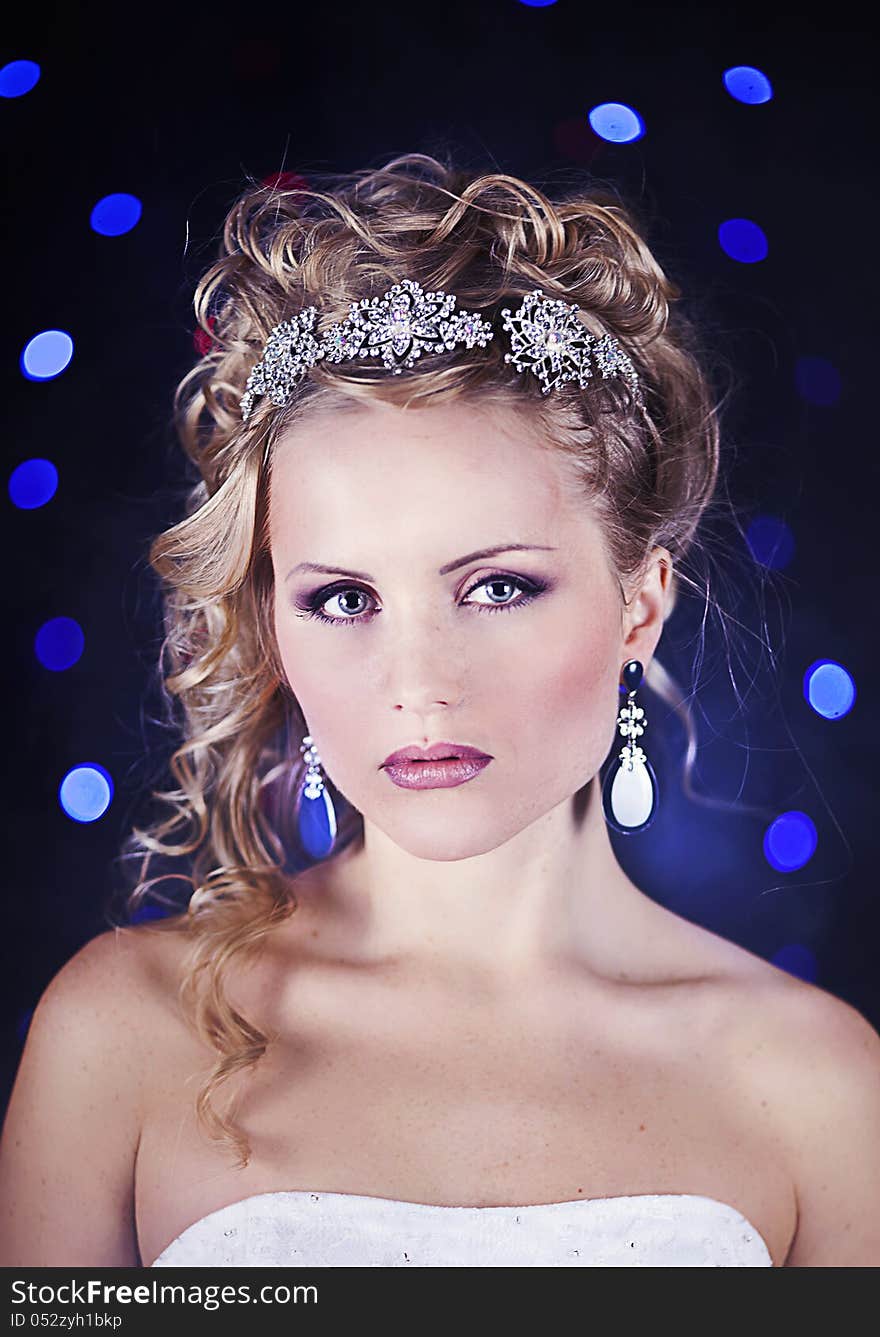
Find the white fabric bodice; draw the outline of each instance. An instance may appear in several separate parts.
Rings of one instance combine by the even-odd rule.
[[[692,1194],[656,1194],[588,1199],[521,1206],[444,1206],[346,1193],[293,1190],[257,1194],[218,1209],[189,1226],[155,1258],[152,1267],[201,1266],[366,1266],[773,1266],[772,1257],[759,1231],[735,1207],[710,1197]]]

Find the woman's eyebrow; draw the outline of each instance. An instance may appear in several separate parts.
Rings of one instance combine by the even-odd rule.
[[[478,550],[455,560],[439,568],[438,575],[445,575],[474,560],[486,558],[506,552],[539,550],[548,551],[558,551],[555,547],[547,545],[514,543],[509,543]],[[289,580],[291,576],[301,571],[329,574],[338,574],[374,583],[374,578],[368,574],[335,566],[310,562],[300,562],[288,572],[284,580]]]

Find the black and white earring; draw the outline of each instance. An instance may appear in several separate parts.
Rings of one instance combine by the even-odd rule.
[[[635,740],[642,735],[647,725],[643,709],[635,704],[636,691],[643,678],[643,666],[639,660],[630,660],[622,668],[622,680],[627,693],[627,703],[620,709],[617,722],[620,733],[627,740],[618,755],[619,765],[609,767],[603,787],[603,806],[606,820],[611,827],[623,835],[645,830],[652,822],[658,807],[658,789],[654,771],[642,747]]]
[[[298,795],[297,818],[299,837],[304,850],[314,859],[325,859],[332,851],[336,841],[337,825],[335,809],[321,772],[321,759],[311,737],[308,733],[303,739],[300,749],[306,763],[306,772]]]

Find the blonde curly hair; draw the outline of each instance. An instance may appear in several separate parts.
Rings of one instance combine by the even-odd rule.
[[[189,937],[179,997],[196,1032],[217,1054],[196,1100],[197,1116],[210,1137],[233,1144],[243,1167],[252,1153],[245,1135],[213,1102],[221,1083],[260,1060],[271,1038],[232,1008],[224,988],[234,962],[257,954],[270,931],[296,910],[294,837],[284,830],[304,767],[292,741],[305,733],[305,721],[287,684],[273,635],[273,586],[268,537],[268,491],[275,445],[284,429],[320,408],[339,412],[375,400],[415,407],[456,400],[514,406],[570,459],[582,479],[585,499],[597,512],[621,583],[637,573],[655,544],[670,550],[676,580],[706,595],[680,568],[714,492],[719,466],[718,410],[688,322],[672,306],[680,294],[657,263],[628,211],[611,191],[580,187],[558,200],[513,175],[467,171],[433,156],[415,153],[394,158],[379,168],[297,182],[290,190],[252,184],[228,210],[219,256],[198,283],[193,305],[208,349],[178,386],[175,397],[176,430],[200,481],[189,492],[184,518],[153,540],[149,559],[163,586],[164,636],[159,667],[169,715],[179,705],[183,738],[169,762],[177,787],[153,794],[172,812],[126,838],[124,858],[138,860],[139,878],[125,905],[131,918],[141,913],[148,897],[171,905],[155,888],[155,860],[185,858],[192,892],[178,930]],[[612,377],[582,390],[571,382],[544,396],[537,380],[505,363],[502,338],[480,348],[432,354],[397,376],[369,364],[318,362],[282,409],[261,398],[245,424],[238,409],[247,379],[274,325],[312,304],[321,311],[316,334],[347,316],[350,302],[382,293],[405,277],[457,295],[459,306],[490,319],[536,288],[577,305],[592,330],[613,334],[635,363],[646,402],[639,412]],[[678,711],[689,733],[688,765],[695,753],[692,721],[675,683],[654,656],[644,683]],[[340,817],[337,853],[362,831],[361,815],[350,809]]]

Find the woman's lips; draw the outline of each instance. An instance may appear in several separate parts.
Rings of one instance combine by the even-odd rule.
[[[452,758],[423,761],[410,761],[396,762],[383,768],[393,782],[401,788],[420,789],[455,787],[472,779],[488,765],[493,758],[483,757]]]

